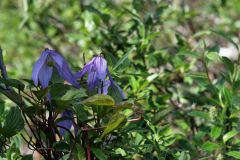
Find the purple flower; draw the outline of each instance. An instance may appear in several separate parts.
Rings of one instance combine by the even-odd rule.
[[[60,135],[64,137],[66,132],[66,130],[67,130],[71,131],[70,130],[73,125],[72,118],[73,120],[73,113],[70,111],[66,111],[61,114],[61,118],[65,119],[65,120],[58,122],[58,124],[60,127],[60,132],[59,130]]]
[[[79,86],[70,69],[67,62],[60,54],[53,50],[45,49],[41,54],[40,58],[38,59],[33,68],[32,73],[32,79],[34,83],[37,86],[40,82],[40,86],[41,84],[42,88],[46,88],[48,86],[49,82],[51,79],[53,71],[53,67],[55,67],[58,72],[58,73],[63,79],[67,81],[74,86],[78,88]]]
[[[107,62],[104,58],[103,56],[96,56],[84,66],[83,69],[75,74],[75,78],[78,79],[82,78],[85,74],[88,74],[87,85],[88,85],[88,89],[91,93],[97,86],[98,93],[101,94],[107,94],[109,86],[110,86],[113,92],[113,94],[117,95],[121,95],[119,96],[123,99],[127,98],[125,96],[125,95],[122,90],[113,80],[112,76],[111,76],[107,66]],[[108,75],[109,79],[105,79]]]

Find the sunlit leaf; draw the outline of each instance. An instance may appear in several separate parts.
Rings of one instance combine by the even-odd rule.
[[[110,121],[107,125],[105,129],[104,130],[104,131],[101,136],[101,138],[102,138],[111,132],[116,129],[120,126],[120,124],[124,123],[126,120],[126,116],[120,113],[115,113],[117,114],[113,115]]]
[[[215,126],[211,129],[210,136],[215,139],[216,139],[221,135],[222,129],[223,128]]]
[[[90,97],[82,101],[81,104],[86,105],[102,106],[114,106],[115,102],[113,98],[110,96],[102,94],[97,94],[95,95]]]
[[[225,154],[227,155],[234,158],[239,159],[240,159],[240,152],[238,151],[230,151]]]
[[[213,142],[208,141],[206,142],[202,145],[202,149],[206,151],[211,152],[219,148],[220,147],[217,143],[213,143]]]
[[[232,130],[230,131],[223,136],[223,142],[225,143],[239,133],[239,132],[235,130]]]

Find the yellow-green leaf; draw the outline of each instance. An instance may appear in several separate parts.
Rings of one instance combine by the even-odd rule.
[[[122,114],[118,113],[117,113],[114,115],[113,116],[110,121],[107,125],[102,135],[101,134],[101,138],[102,138],[114,130],[119,127],[119,125],[123,123],[124,122],[126,122],[126,116]]]
[[[225,144],[229,139],[230,139],[239,133],[239,132],[235,130],[232,130],[230,131],[223,136],[223,140]]]
[[[240,159],[240,152],[238,151],[231,151],[225,154],[231,157],[233,157],[237,159]]]
[[[102,106],[113,106],[115,105],[115,101],[114,100],[111,96],[101,94],[97,94],[95,95],[90,97],[81,102],[81,104],[85,105],[89,105]]]

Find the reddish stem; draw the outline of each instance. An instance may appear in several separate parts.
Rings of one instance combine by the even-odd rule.
[[[87,143],[88,147],[87,145],[87,154],[88,160],[91,160],[91,150],[89,141],[88,136],[88,131],[86,131],[87,135],[86,134]]]

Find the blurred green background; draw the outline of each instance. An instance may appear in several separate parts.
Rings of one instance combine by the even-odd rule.
[[[165,0],[101,0],[71,0],[67,2],[62,0],[0,0],[0,43],[5,52],[5,58],[9,74],[14,77],[29,77],[31,72],[31,66],[43,49],[47,47],[57,50],[68,57],[69,60],[74,59],[73,64],[82,67],[82,53],[87,54],[87,59],[99,49],[106,50],[114,55],[120,56],[126,51],[126,47],[131,47],[140,43],[136,39],[138,34],[144,34],[139,41],[143,41],[145,36],[152,33],[152,37],[141,43],[147,43],[151,42],[153,47],[157,49],[176,46],[178,41],[176,35],[182,36],[187,40],[191,40],[193,33],[210,28],[229,32],[231,34],[235,34],[238,30],[240,26],[239,16],[240,8],[239,0],[229,0],[231,1],[219,0],[206,1],[198,0]],[[154,51],[149,51],[150,55]],[[194,41],[189,44],[194,44]]]

